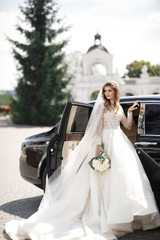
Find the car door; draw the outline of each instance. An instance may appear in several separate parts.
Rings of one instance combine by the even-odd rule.
[[[137,140],[135,144],[136,149],[144,168],[149,179],[159,208],[160,210],[160,103],[141,103],[140,106],[140,110],[138,122],[138,127]]]
[[[71,151],[73,151],[75,147],[76,147],[83,137],[85,132],[85,131],[93,106],[92,104],[88,104],[76,102],[69,101],[66,105],[63,113],[56,138],[50,140],[47,153],[47,163],[48,175],[50,176],[59,166],[63,167],[67,158]]]
[[[139,118],[138,123],[138,130],[136,146],[140,149],[144,151],[151,158],[158,164],[160,164],[160,103],[141,103],[140,110]]]
[[[134,110],[133,115],[132,128],[130,130],[126,129],[121,123],[121,128],[123,131],[127,136],[132,143],[134,145],[136,141],[137,136],[138,120],[139,112],[139,108],[135,110]],[[127,112],[130,106],[131,107],[133,103],[134,102],[125,102],[121,103],[121,105],[126,116],[127,116]]]

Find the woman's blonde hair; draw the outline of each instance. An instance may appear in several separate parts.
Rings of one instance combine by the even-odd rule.
[[[105,91],[105,87],[109,87],[108,86],[112,88],[114,92],[115,99],[114,102],[114,106],[116,109],[116,114],[119,109],[119,104],[120,94],[118,84],[114,81],[108,81],[103,85],[102,90],[102,97],[104,101],[104,107],[105,107],[104,111],[106,112],[107,110],[111,111],[110,110],[111,103],[109,99],[107,99],[104,93]]]

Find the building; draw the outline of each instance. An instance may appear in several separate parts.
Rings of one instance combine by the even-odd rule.
[[[100,90],[102,86],[106,81],[111,80],[115,80],[119,84],[121,96],[130,95],[134,95],[155,94],[160,93],[160,77],[150,77],[147,72],[147,67],[143,65],[142,72],[140,78],[121,78],[117,73],[113,73],[113,65],[112,63],[113,57],[105,47],[101,43],[101,36],[98,34],[96,34],[94,40],[94,45],[89,48],[86,54],[82,55],[82,63],[81,70],[77,71],[75,78],[73,82],[72,91],[73,96],[76,101],[80,101],[87,102],[93,99],[96,94],[98,90]]]

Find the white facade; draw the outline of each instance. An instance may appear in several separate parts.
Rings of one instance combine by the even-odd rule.
[[[112,61],[113,57],[107,50],[104,46],[101,45],[101,37],[98,33],[95,37],[95,42],[98,38],[99,44],[95,44],[89,48],[88,52],[82,56],[82,62],[81,71],[77,71],[75,78],[72,83],[72,95],[76,101],[87,102],[91,100],[91,96],[95,91],[99,91],[105,82],[109,80],[115,80],[119,84],[121,96],[130,95],[146,95],[151,94],[160,93],[160,77],[149,77],[146,66],[143,66],[142,73],[140,78],[122,78],[116,73],[114,74],[112,69],[113,69]],[[97,72],[99,66],[102,70],[99,72]]]
[[[124,80],[124,85],[122,86],[120,86],[121,94],[121,96],[132,94],[133,95],[147,95],[156,94],[160,94],[160,77],[150,77],[147,72],[147,66],[143,66],[142,70],[142,74],[141,74],[140,78],[129,78]]]

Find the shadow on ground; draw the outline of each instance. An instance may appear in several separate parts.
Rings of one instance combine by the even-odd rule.
[[[126,236],[119,238],[119,240],[160,240],[160,228],[159,228],[155,230],[146,231],[146,232],[139,231],[135,231],[134,233],[126,235]],[[8,233],[7,235],[4,229],[3,234],[4,238],[8,240],[12,240],[8,235]]]
[[[0,210],[9,214],[17,216],[23,218],[27,218],[31,215],[38,210],[39,205],[42,199],[42,196],[36,196],[36,197],[21,199],[6,203],[6,204],[0,206]]]
[[[141,231],[141,230],[133,232],[133,233],[126,235],[120,238],[120,240],[160,240],[160,228],[156,228],[156,229],[145,231]]]
[[[11,240],[12,240],[5,231],[4,229],[3,233],[4,239]]]

